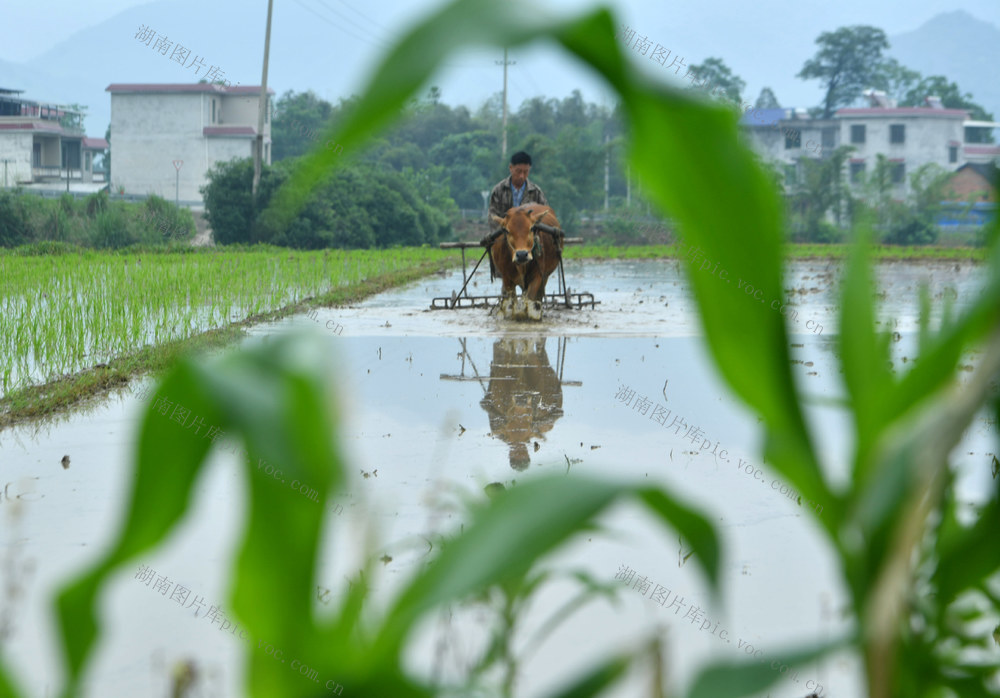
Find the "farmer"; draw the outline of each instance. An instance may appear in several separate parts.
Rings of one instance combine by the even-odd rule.
[[[518,151],[511,156],[509,168],[510,175],[494,187],[490,196],[489,213],[503,219],[509,209],[528,203],[537,203],[543,205],[548,205],[542,190],[534,184],[528,181],[528,175],[530,171],[532,162],[530,155],[523,151]],[[501,234],[501,230],[496,230],[483,238],[480,243],[484,247],[489,248],[494,240]]]

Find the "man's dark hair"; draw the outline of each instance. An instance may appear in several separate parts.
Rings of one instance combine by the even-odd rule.
[[[532,165],[532,161],[530,155],[523,151],[518,151],[511,156],[510,163],[512,165],[525,164]]]

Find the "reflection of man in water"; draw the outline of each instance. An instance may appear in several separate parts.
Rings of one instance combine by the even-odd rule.
[[[509,464],[516,470],[524,470],[530,463],[528,444],[533,439],[543,437],[563,414],[561,385],[558,377],[551,365],[545,349],[545,337],[535,338],[501,338],[494,343],[489,386],[486,394],[480,404],[489,416],[491,431],[509,445]]]

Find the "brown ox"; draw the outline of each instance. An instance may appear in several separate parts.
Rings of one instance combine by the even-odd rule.
[[[530,465],[529,444],[533,439],[543,439],[563,415],[563,399],[562,384],[547,355],[545,337],[504,337],[494,341],[488,389],[480,405],[488,414],[491,433],[508,444],[509,465],[516,470],[523,470]]]
[[[528,316],[534,319],[541,319],[541,303],[544,299],[546,279],[558,267],[562,248],[562,239],[557,242],[550,233],[532,230],[536,222],[559,229],[559,223],[551,207],[531,203],[509,209],[503,218],[491,214],[491,220],[505,232],[495,240],[490,250],[492,264],[502,279],[501,310],[514,301],[517,286],[521,288]]]

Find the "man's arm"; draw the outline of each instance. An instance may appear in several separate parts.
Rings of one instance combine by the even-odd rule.
[[[543,192],[537,185],[531,185],[535,188],[533,190],[534,198],[536,199],[535,203],[542,205],[548,206],[549,205]]]
[[[506,213],[506,209],[503,208],[502,193],[503,182],[502,182],[493,188],[490,198],[489,209],[490,214],[498,216],[502,218]],[[493,226],[495,225],[491,220],[490,225]]]

